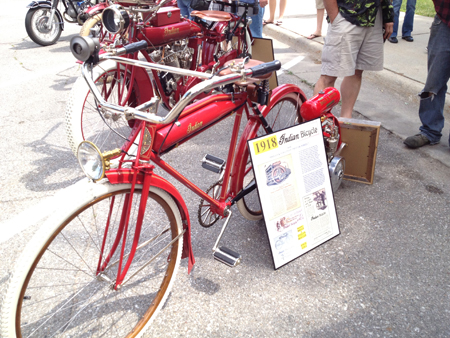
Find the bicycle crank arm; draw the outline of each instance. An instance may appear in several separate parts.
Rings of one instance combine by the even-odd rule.
[[[218,238],[213,248],[213,255],[215,259],[231,267],[237,266],[241,261],[241,255],[230,249],[223,247],[218,248],[218,245],[222,237],[231,217],[232,213],[231,211],[228,211],[228,215],[225,221]]]

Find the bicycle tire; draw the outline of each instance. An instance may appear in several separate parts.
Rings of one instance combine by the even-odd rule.
[[[60,37],[62,32],[62,28],[57,15],[54,15],[51,29],[49,31],[45,26],[45,25],[51,12],[49,8],[41,8],[32,8],[27,12],[25,20],[25,25],[27,33],[31,40],[40,45],[45,46],[55,44]]]
[[[1,331],[3,337],[28,337],[32,331],[34,336],[141,337],[164,304],[173,285],[180,262],[183,244],[182,227],[180,212],[173,198],[166,192],[158,188],[151,187],[139,243],[154,238],[152,244],[137,250],[127,276],[131,275],[150,256],[162,251],[160,255],[117,292],[110,288],[111,280],[115,280],[114,274],[117,270],[117,265],[108,270],[104,275],[96,276],[96,272],[99,255],[97,246],[101,244],[104,232],[98,228],[102,221],[108,217],[109,206],[114,196],[114,204],[124,200],[125,194],[130,192],[130,184],[112,185],[108,183],[100,184],[90,184],[87,188],[84,184],[82,190],[70,198],[70,204],[51,218],[38,232],[26,247],[17,264],[9,284],[2,308]],[[179,235],[178,239],[163,252],[161,249]],[[134,228],[130,220],[128,236],[132,236]],[[107,240],[113,238],[115,232],[110,228]],[[136,198],[132,206],[139,208],[140,199]],[[140,196],[141,186],[137,186],[136,194]],[[120,220],[120,212],[111,214]],[[130,245],[126,245],[125,254],[129,251]],[[137,217],[137,213],[130,212],[130,216]],[[116,224],[111,218],[111,227]],[[118,256],[116,252],[110,262]],[[90,224],[87,219],[96,220]],[[117,250],[121,250],[121,242]],[[110,251],[105,250],[105,255]]]
[[[93,142],[102,152],[122,147],[131,131],[132,121],[127,121],[123,114],[108,113],[107,111],[98,110],[95,99],[83,77],[79,77],[74,84],[70,93],[65,113],[66,135],[69,145],[76,157],[78,146],[82,141],[87,140]],[[119,74],[117,71],[117,63],[108,59],[96,66],[93,70],[93,78],[98,86],[101,93],[109,92],[108,97],[103,96],[108,102],[118,104],[117,86],[118,81],[129,81],[129,73],[125,76],[125,69],[121,66]],[[137,106],[140,89],[136,81],[131,89],[132,91],[129,100],[125,103],[132,107]]]
[[[269,108],[264,116],[266,119],[273,132],[298,124],[302,122],[302,118],[300,114],[300,109],[301,105],[304,101],[304,98],[297,92],[290,92],[276,100],[271,102]],[[259,220],[263,217],[258,195],[257,188],[237,202],[237,207],[243,217],[249,220]],[[248,159],[245,168],[245,176],[242,174],[243,180],[242,187],[244,188],[254,180],[252,165],[248,148],[246,148],[243,158]],[[252,138],[264,135],[266,132],[262,126],[260,126],[256,134],[251,137]]]

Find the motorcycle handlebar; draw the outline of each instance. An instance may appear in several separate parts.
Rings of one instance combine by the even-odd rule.
[[[279,70],[281,67],[281,62],[277,60],[261,64],[257,66],[250,68],[252,71],[252,76],[255,77],[259,77],[267,74],[271,72]]]
[[[167,124],[173,122],[186,106],[192,102],[201,93],[208,92],[215,88],[240,81],[244,80],[248,77],[253,76],[261,76],[280,68],[282,63],[275,61],[259,65],[248,69],[244,69],[239,73],[233,73],[222,76],[211,76],[210,74],[182,69],[164,65],[150,63],[137,60],[103,54],[100,59],[107,59],[136,66],[163,71],[188,76],[193,76],[205,79],[205,81],[201,82],[188,90],[167,115],[162,117],[156,115],[157,108],[159,104],[159,98],[154,97],[149,101],[142,104],[134,108],[121,106],[109,103],[102,96],[91,77],[91,71],[88,63],[84,63],[82,69],[82,74],[89,87],[91,92],[101,106],[116,112],[125,114],[133,118],[156,124]]]
[[[149,46],[148,45],[147,41],[143,40],[137,42],[126,45],[123,47],[117,50],[117,55],[125,54],[129,54],[134,53],[147,48]]]

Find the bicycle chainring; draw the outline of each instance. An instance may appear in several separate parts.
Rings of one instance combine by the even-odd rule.
[[[201,198],[198,211],[198,221],[201,226],[206,227],[210,227],[218,221],[221,216],[211,211],[209,203]],[[215,199],[218,199],[222,182],[219,181],[208,188],[206,192],[210,196]]]

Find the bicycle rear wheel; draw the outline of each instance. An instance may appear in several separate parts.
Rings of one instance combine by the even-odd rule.
[[[300,110],[301,104],[305,101],[305,97],[296,92],[290,92],[276,100],[271,102],[265,118],[273,132],[289,127],[293,126],[302,122],[302,118],[300,114]],[[251,220],[258,220],[262,218],[262,211],[258,195],[257,188],[237,202],[238,209],[245,218]],[[245,170],[245,175],[243,175],[243,183],[242,187],[245,188],[255,180],[252,168],[252,164],[248,150],[247,148],[243,157],[247,159]],[[264,128],[260,126],[256,134],[252,138],[264,135],[266,132]]]
[[[108,254],[116,235],[126,197],[130,192],[130,185],[97,184],[79,200],[76,206],[47,223],[26,248],[12,277],[3,306],[2,321],[2,333],[4,337],[138,337],[149,325],[166,300],[174,281],[181,257],[183,239],[180,213],[173,199],[164,191],[151,187],[137,251],[126,278],[138,272],[117,291],[112,289],[117,274],[118,258],[122,245],[121,241],[108,266],[101,274],[96,273],[107,219],[110,218],[110,227],[105,242],[104,258]],[[140,189],[134,195],[124,257],[130,252],[140,200]]]

